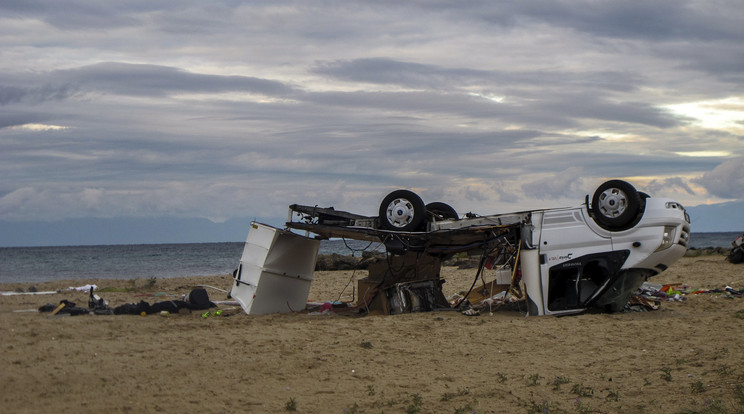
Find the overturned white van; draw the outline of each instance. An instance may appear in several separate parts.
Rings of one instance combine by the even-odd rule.
[[[621,179],[604,182],[581,206],[480,216],[470,213],[461,218],[450,205],[439,202],[425,204],[418,195],[407,190],[397,190],[387,195],[380,204],[378,216],[368,217],[334,209],[291,204],[285,230],[257,223],[253,224],[231,293],[248,313],[286,312],[302,308],[312,279],[320,239],[339,238],[378,241],[385,245],[389,259],[370,270],[370,276],[359,284],[361,307],[378,300],[387,314],[432,309],[432,303],[442,306],[439,267],[442,259],[463,252],[481,257],[479,272],[486,266],[510,270],[511,277],[505,291],[525,291],[528,315],[567,315],[594,309],[612,312],[622,310],[630,297],[645,280],[661,272],[685,254],[689,242],[690,220],[682,205],[672,200],[652,198]],[[303,236],[290,230],[305,231]]]

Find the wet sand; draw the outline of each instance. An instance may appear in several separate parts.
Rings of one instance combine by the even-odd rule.
[[[57,304],[62,298],[86,307],[88,293],[63,290],[70,286],[97,284],[101,295],[113,306],[145,300],[151,303],[187,294],[197,284],[230,290],[230,275],[212,277],[157,279],[148,286],[148,280],[72,280],[35,284],[40,291],[61,291],[50,295],[0,296],[2,412],[71,412],[338,413],[667,412],[742,412],[744,397],[744,299],[718,294],[690,295],[684,302],[663,302],[659,311],[612,314],[587,314],[565,317],[525,317],[522,311],[497,311],[470,318],[457,312],[434,312],[389,316],[371,315],[361,317],[349,312],[319,315],[306,312],[258,316],[245,314],[238,308],[222,305],[223,315],[202,317],[202,312],[147,316],[119,315],[51,316],[33,311],[45,303]],[[732,265],[719,255],[683,258],[650,282],[684,284],[697,288],[744,287],[744,265]],[[366,271],[316,272],[309,299],[315,301],[353,300],[353,287]],[[446,296],[469,289],[476,271],[446,267],[442,272]],[[28,290],[32,284],[0,284],[0,291]],[[225,293],[208,287],[211,300],[226,300]]]

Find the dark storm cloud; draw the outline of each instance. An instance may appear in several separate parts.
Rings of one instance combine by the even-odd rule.
[[[349,82],[363,82],[416,88],[443,89],[451,90],[473,85],[485,85],[495,90],[510,90],[510,100],[524,99],[517,108],[510,103],[488,104],[483,100],[474,105],[475,99],[449,95],[431,95],[426,99],[420,99],[428,93],[415,94],[385,93],[376,94],[387,105],[397,101],[409,108],[416,107],[404,102],[409,99],[426,105],[433,111],[437,102],[446,103],[439,108],[449,111],[463,108],[462,112],[472,116],[498,116],[508,114],[518,117],[518,113],[537,113],[565,126],[572,125],[569,119],[587,118],[611,121],[639,123],[664,128],[678,125],[680,119],[645,102],[614,102],[597,94],[597,88],[630,92],[641,86],[641,78],[634,74],[606,72],[570,74],[566,73],[517,73],[481,71],[426,65],[380,58],[342,62],[338,61],[315,65],[314,72]],[[341,97],[337,93],[332,99],[342,104],[348,104],[350,99],[363,100],[369,105],[374,105],[375,96],[353,93]],[[521,85],[528,90],[521,93],[515,85]],[[537,88],[542,88],[540,95],[533,92]],[[582,89],[588,90],[582,94],[575,92]],[[564,117],[562,121],[555,119],[558,115]],[[481,106],[480,112],[475,106]]]
[[[661,41],[667,40],[692,39],[707,41],[728,40],[744,40],[744,32],[740,24],[742,13],[741,9],[735,1],[713,3],[671,0],[648,2],[601,2],[586,0],[578,1],[514,1],[491,3],[490,11],[481,12],[480,17],[486,21],[505,26],[514,26],[532,21],[538,21],[590,34],[596,36],[625,39],[637,39]]]
[[[468,86],[486,84],[493,87],[514,87],[518,85],[527,85],[532,87],[547,86],[577,87],[581,86],[604,89],[628,91],[636,89],[643,79],[636,74],[620,72],[592,72],[570,73],[555,71],[549,73],[542,71],[518,71],[510,72],[493,70],[489,71],[415,63],[378,57],[359,59],[348,61],[318,62],[311,70],[315,73],[344,81],[394,85],[412,88],[452,89]]]
[[[80,68],[38,73],[8,76],[5,80],[0,79],[0,106],[16,103],[38,104],[48,101],[58,101],[74,98],[82,98],[87,94],[112,94],[126,96],[160,97],[176,94],[216,94],[230,92],[246,93],[270,96],[283,96],[294,92],[292,88],[281,82],[244,76],[226,76],[191,73],[177,68],[153,65],[114,63],[101,63]]]
[[[52,26],[64,29],[73,29],[78,30],[86,28],[101,30],[124,26],[138,25],[138,19],[133,16],[137,13],[151,8],[147,6],[150,2],[139,1],[122,3],[93,2],[82,0],[75,0],[67,1],[61,6],[59,2],[52,0],[28,1],[20,0],[10,0],[1,2],[0,9],[5,15],[13,17],[24,17],[33,16],[42,20]]]
[[[642,102],[613,102],[608,99],[599,97],[594,94],[567,94],[560,96],[553,96],[554,101],[548,101],[536,104],[533,109],[541,113],[559,114],[572,119],[584,118],[607,121],[642,124],[660,128],[667,128],[679,125],[680,118],[676,117],[665,111],[657,108],[650,104]]]
[[[23,125],[32,123],[49,122],[50,118],[49,117],[39,113],[24,111],[4,111],[0,113],[0,129],[10,127]]]
[[[11,84],[0,84],[0,105],[5,105],[24,102],[35,104],[47,101],[57,101],[67,99],[72,96],[77,92],[76,87],[72,85],[53,85],[49,84],[42,86],[15,86]]]
[[[730,92],[736,92],[740,93],[744,88],[744,50],[741,46],[741,42],[728,45],[718,45],[708,48],[695,48],[691,50],[681,50],[678,55],[683,62],[679,64],[679,68],[708,73],[724,81],[732,84]],[[677,48],[683,49],[684,45]]]
[[[312,70],[315,73],[350,82],[363,82],[404,86],[413,88],[420,87],[434,88],[434,89],[471,84],[495,77],[492,72],[459,68],[448,68],[432,65],[401,61],[385,58],[364,58],[350,61],[318,62]]]

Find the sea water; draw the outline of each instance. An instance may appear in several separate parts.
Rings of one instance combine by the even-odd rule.
[[[91,246],[17,247],[0,248],[0,283],[21,282],[40,282],[56,280],[101,278],[108,279],[163,278],[194,276],[225,275],[237,268],[244,246],[243,242],[226,242],[221,243],[119,245]],[[354,240],[332,240],[321,242],[320,254],[360,255],[362,250],[385,250],[380,244]],[[692,233],[691,238],[691,248],[717,247],[728,248],[740,232],[719,233]]]
[[[169,244],[109,245],[81,246],[19,247],[8,247],[0,248],[0,283],[21,282],[41,282],[54,280],[99,278],[107,279],[164,278],[191,276],[205,276],[229,274],[238,266],[244,247],[243,242],[227,242],[221,243]],[[354,240],[321,241],[320,254],[361,255],[362,250],[372,250],[385,251],[381,244]]]

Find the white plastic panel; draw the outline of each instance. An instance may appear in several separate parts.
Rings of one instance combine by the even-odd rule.
[[[240,270],[236,276],[230,295],[239,302],[246,313],[252,314],[283,313],[305,309],[320,241],[308,238],[296,234],[259,223],[252,223],[241,260]]]

